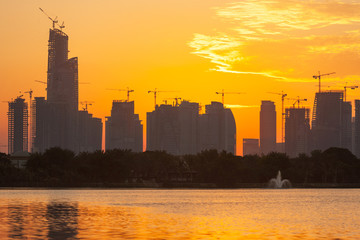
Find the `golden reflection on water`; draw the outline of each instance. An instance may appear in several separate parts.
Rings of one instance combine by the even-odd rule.
[[[343,190],[339,189],[325,190],[262,190],[257,190],[0,190],[0,239],[322,239],[360,239],[360,190]]]

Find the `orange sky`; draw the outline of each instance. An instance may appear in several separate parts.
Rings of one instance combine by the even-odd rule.
[[[46,81],[48,31],[52,24],[38,8],[42,8],[51,16],[58,16],[60,22],[65,21],[65,31],[69,36],[69,57],[79,57],[79,81],[92,84],[80,84],[79,100],[96,102],[88,109],[94,116],[103,118],[109,115],[112,99],[126,99],[126,93],[106,90],[106,88],[131,88],[136,90],[130,97],[135,100],[136,111],[146,125],[146,112],[153,110],[153,95],[146,93],[151,89],[178,91],[174,93],[159,93],[158,104],[165,98],[178,97],[208,105],[212,101],[221,101],[220,95],[216,95],[215,91],[239,91],[247,94],[225,96],[225,103],[232,105],[237,124],[238,155],[242,153],[242,138],[259,138],[259,107],[261,100],[272,100],[276,103],[278,115],[278,141],[281,140],[280,116],[281,108],[280,96],[266,93],[285,91],[290,98],[308,98],[307,105],[312,107],[314,94],[317,90],[317,82],[311,77],[319,71],[324,73],[332,72],[336,74],[323,79],[323,89],[342,89],[345,84],[359,85],[360,27],[360,4],[355,1],[300,1],[276,0],[272,1],[246,0],[239,1],[221,0],[134,0],[130,1],[114,0],[50,1],[46,0],[26,1],[12,1],[0,0],[0,78],[2,83],[0,101],[7,101],[19,95],[19,91],[34,89],[34,96],[45,96],[45,86],[35,80]],[[7,139],[7,103],[1,102],[0,107],[0,151],[6,151]],[[359,98],[360,90],[349,90],[347,100]],[[286,100],[285,105],[292,105],[295,100]]]

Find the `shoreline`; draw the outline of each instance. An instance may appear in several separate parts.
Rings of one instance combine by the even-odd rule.
[[[234,184],[230,186],[223,186],[213,183],[97,183],[75,184],[71,184],[37,183],[20,183],[18,184],[0,185],[0,190],[3,189],[273,189],[268,187],[268,183],[242,183]],[[337,188],[341,189],[352,188],[360,188],[360,183],[304,183],[300,184],[294,183],[291,188],[296,189],[316,189]]]

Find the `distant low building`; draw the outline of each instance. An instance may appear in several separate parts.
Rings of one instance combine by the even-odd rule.
[[[28,161],[30,157],[30,153],[25,151],[19,151],[10,155],[9,157],[11,164],[17,168],[23,169],[26,168],[27,161]]]
[[[260,150],[259,145],[259,139],[245,138],[243,140],[243,156],[248,155],[252,155],[259,154]]]

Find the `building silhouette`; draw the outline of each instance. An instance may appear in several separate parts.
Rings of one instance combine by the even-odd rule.
[[[139,115],[134,113],[134,101],[130,101],[132,102],[114,100],[112,105],[111,116],[107,117],[105,129],[105,149],[108,150],[117,148],[120,149],[127,149],[131,150],[135,152],[143,152],[143,125],[139,119]]]
[[[259,145],[259,139],[245,138],[243,140],[243,156],[248,155],[252,155],[259,154],[260,150]]]
[[[47,82],[47,100],[43,97],[36,97],[32,103],[32,123],[31,135],[33,152],[43,152],[52,147],[58,147],[76,152],[100,150],[102,142],[102,119],[94,118],[86,111],[78,111],[78,57],[68,59],[68,36],[61,30],[54,27],[49,32]]]
[[[28,107],[26,102],[25,104],[25,99],[18,97],[13,101],[9,102],[8,109],[8,154],[12,154],[18,152],[28,151]]]
[[[270,101],[262,101],[260,113],[260,152],[264,154],[268,154],[269,152],[276,151],[276,113],[275,106],[274,102]]]
[[[77,140],[79,139],[77,126],[78,120],[78,59],[74,58],[68,59],[68,36],[61,30],[54,28],[50,30],[49,36],[48,55],[47,88],[47,110],[48,132],[47,130],[48,147],[58,147],[78,152],[78,145]]]
[[[199,127],[200,137],[200,151],[210,149],[215,149],[219,151],[224,151],[229,152],[235,155],[236,153],[236,126],[235,119],[231,110],[224,107],[222,103],[218,102],[211,102],[211,104],[205,106],[205,114],[200,115],[200,123]]]
[[[349,150],[352,151],[352,107],[351,102],[343,102],[342,105],[341,133],[341,147]]]
[[[83,110],[78,112],[79,116],[78,117],[78,134],[79,138],[77,142],[78,144],[78,151],[81,152],[92,152],[103,149],[102,148],[102,121],[100,118],[96,118],[92,117],[92,114],[89,114],[87,110]]]
[[[212,102],[211,105],[206,105],[205,114],[199,115],[199,103],[184,101],[179,105],[174,105],[164,104],[157,106],[153,112],[147,112],[147,150],[153,151],[158,150],[177,155],[195,154],[203,150],[214,149],[221,151],[225,151],[236,154],[236,127],[234,117],[230,109],[224,108],[222,104],[217,102]]]
[[[49,114],[47,100],[46,102],[45,97],[35,97],[35,98],[32,103],[32,139],[33,137],[32,146],[32,151],[35,152],[41,152],[41,153],[45,152],[45,150],[49,148],[49,133],[48,135],[49,127]]]
[[[301,153],[305,153],[305,154],[309,153],[310,135],[310,108],[297,108],[293,107],[285,110],[285,153],[291,157],[295,157]]]
[[[180,132],[179,107],[166,104],[159,105],[161,106],[156,105],[155,110],[147,113],[147,145],[146,150],[151,151],[165,151],[171,154],[180,155]]]
[[[315,97],[312,120],[312,149],[325,150],[331,147],[345,147],[351,149],[351,126],[351,104],[343,102],[343,91],[329,91],[327,92],[318,92]]]
[[[355,113],[354,130],[354,143],[353,150],[354,148],[354,153],[359,159],[360,155],[360,100],[355,100]]]

